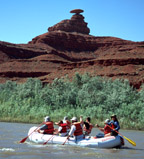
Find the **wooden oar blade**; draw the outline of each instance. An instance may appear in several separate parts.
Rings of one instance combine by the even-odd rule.
[[[134,146],[136,146],[136,144],[133,140],[129,139],[126,137],[122,135],[117,131],[111,127],[107,124],[108,128],[109,127],[116,132],[123,137],[130,143]]]
[[[53,134],[47,141],[43,143],[43,145],[47,144],[49,140],[53,138],[54,136]]]
[[[19,142],[20,143],[24,143],[31,134],[35,131],[37,131],[37,129],[45,122],[43,122],[34,130],[26,137]]]
[[[26,137],[23,139],[18,143],[24,143],[27,139],[29,137]]]
[[[44,142],[43,145],[46,145],[47,143],[48,142]]]
[[[126,138],[128,137],[123,136],[126,140],[134,146],[136,146],[136,144],[133,140]]]
[[[67,137],[65,141],[62,145],[66,145],[65,144],[68,139]]]

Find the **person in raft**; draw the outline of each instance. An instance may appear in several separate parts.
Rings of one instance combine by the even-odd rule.
[[[72,125],[69,133],[67,137],[68,140],[69,138],[69,137],[73,135],[75,138],[75,140],[79,139],[83,139],[84,135],[83,134],[83,126],[81,122],[78,122],[77,118],[75,117],[74,117],[70,120],[72,121]]]
[[[58,135],[62,137],[67,136],[67,123],[63,123],[62,119],[61,122],[60,120],[57,124],[59,127],[57,131],[57,134],[60,134]]]
[[[116,131],[119,131],[120,128],[119,122],[116,115],[115,114],[111,115],[111,118],[112,119],[109,124],[110,124],[111,128],[113,128],[111,129],[111,133],[108,134],[106,136],[117,136],[118,134]],[[114,129],[113,131],[112,129]],[[115,131],[115,130],[117,130]]]
[[[71,127],[71,122],[69,121],[67,116],[65,116],[63,120],[64,121],[62,122],[67,124],[67,132],[69,132]]]
[[[37,130],[39,133],[46,134],[53,134],[54,132],[54,126],[52,121],[51,121],[49,116],[46,116],[44,119],[44,125],[43,125]]]
[[[83,125],[83,127],[84,135],[87,136],[91,133],[93,126],[90,122],[91,120],[91,118],[89,117],[86,118],[86,121],[83,122],[82,116],[80,116],[80,121]]]
[[[108,119],[107,118],[104,122],[105,125],[104,128],[102,128],[97,124],[94,126],[98,127],[100,131],[101,131],[105,133],[100,133],[97,135],[95,135],[97,136],[93,138],[99,138],[106,137],[108,133],[109,135],[111,132],[111,128],[107,125],[110,125],[110,120]]]

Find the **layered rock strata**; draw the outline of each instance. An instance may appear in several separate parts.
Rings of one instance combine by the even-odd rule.
[[[25,82],[29,77],[38,78],[44,83],[52,82],[56,78],[68,76],[72,79],[76,71],[82,74],[87,72],[93,76],[97,75],[106,77],[114,79],[118,78],[123,79],[128,79],[131,85],[138,89],[144,82],[144,42],[135,42],[113,37],[103,37],[93,36],[89,35],[89,29],[84,21],[84,17],[80,14],[84,11],[77,9],[70,12],[74,14],[70,20],[64,20],[61,24],[61,22],[52,27],[50,27],[48,32],[44,34],[38,36],[34,38],[27,44],[13,44],[6,42],[0,42],[0,83],[3,83],[9,80],[20,82]]]

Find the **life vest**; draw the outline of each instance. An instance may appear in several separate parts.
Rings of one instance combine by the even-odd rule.
[[[59,132],[62,133],[66,133],[67,131],[67,124],[65,123],[60,125],[62,128],[63,129]]]
[[[46,122],[43,124],[47,125],[48,128],[44,130],[44,133],[49,134],[53,134],[54,130],[53,122]]]
[[[86,129],[85,125],[83,130],[89,134],[90,134],[93,127],[93,125],[91,124],[89,124],[89,129]]]
[[[110,125],[112,128],[113,129],[117,128],[116,127],[113,121]]]
[[[107,125],[104,127],[104,134],[107,134],[111,132],[111,128]]]
[[[71,128],[71,122],[67,120],[66,121],[68,130],[69,129]]]
[[[83,130],[81,126],[81,123],[79,122],[72,124],[76,126],[76,129],[74,133],[74,136],[78,136],[83,134]]]
[[[112,120],[111,125],[112,128],[117,130],[117,132],[120,128],[119,123],[118,121],[113,121]]]

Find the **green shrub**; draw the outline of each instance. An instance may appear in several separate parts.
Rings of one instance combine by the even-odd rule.
[[[143,85],[140,92],[136,90],[129,84],[128,80],[113,80],[105,78],[97,77],[92,77],[88,74],[80,75],[77,72],[72,81],[61,79],[55,79],[52,84],[43,85],[40,80],[36,79],[29,78],[26,83],[22,84],[17,84],[16,82],[8,81],[4,84],[0,84],[0,121],[8,121],[31,122],[41,122],[44,116],[49,115],[55,121],[62,119],[64,116],[68,116],[70,119],[73,115],[78,117],[82,114],[85,119],[89,115],[92,119],[92,123],[102,123],[106,118],[110,118],[111,113],[112,114],[116,113],[120,122],[122,128],[140,129],[144,129],[143,122],[144,124],[144,87]]]

